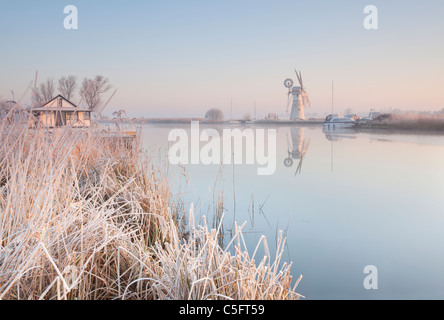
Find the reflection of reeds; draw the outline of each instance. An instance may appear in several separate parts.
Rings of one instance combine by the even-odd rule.
[[[25,126],[3,122],[1,122],[0,144],[0,299],[224,299],[296,299],[300,297],[295,291],[296,284],[291,285],[290,265],[280,263],[282,249],[278,250],[275,261],[263,259],[256,263],[245,251],[241,229],[237,226],[231,245],[232,253],[218,245],[220,228],[210,230],[207,225],[195,226],[193,209],[190,213],[189,234],[185,238],[179,231],[176,217],[181,213],[171,209],[172,197],[165,174],[158,168],[154,168],[140,153],[136,145],[129,146],[128,142],[117,134],[112,137],[95,134],[95,129],[79,131],[69,128],[47,130],[29,129]]]

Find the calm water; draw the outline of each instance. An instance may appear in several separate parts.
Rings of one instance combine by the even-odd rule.
[[[246,221],[245,234],[247,245],[253,251],[262,234],[266,235],[270,248],[275,247],[277,230],[283,230],[288,238],[283,261],[293,261],[292,272],[295,277],[304,275],[297,291],[310,299],[444,299],[444,136],[432,135],[370,133],[349,132],[329,134],[324,133],[320,126],[312,127],[277,127],[277,168],[275,174],[268,176],[257,176],[257,165],[185,165],[186,181],[181,174],[174,175],[174,190],[182,190],[188,183],[188,201],[194,203],[199,216],[206,215],[211,222],[213,215],[214,194],[223,191],[225,213],[224,228],[228,234],[234,219],[240,224]],[[168,134],[173,128],[181,127],[188,131],[191,125],[146,125],[143,129],[143,142],[155,159],[168,153]],[[375,265],[378,270],[378,290],[365,290],[363,283],[366,276],[363,272],[365,265]],[[183,168],[173,165],[171,172],[184,172]]]

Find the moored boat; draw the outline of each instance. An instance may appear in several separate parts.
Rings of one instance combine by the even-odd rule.
[[[329,114],[326,118],[323,124],[323,129],[326,130],[334,130],[338,128],[350,128],[354,126],[355,126],[356,122],[353,118],[343,117],[338,116],[338,114]]]

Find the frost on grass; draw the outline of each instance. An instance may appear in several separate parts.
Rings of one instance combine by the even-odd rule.
[[[237,227],[231,242],[225,249],[218,244],[219,230],[209,228],[206,224],[194,225],[194,208],[190,209],[188,231],[185,236],[179,223],[183,208],[170,192],[165,171],[153,167],[148,158],[144,156],[136,143],[128,150],[128,143],[114,135],[112,139],[97,133],[99,129],[78,130],[67,127],[58,129],[29,128],[25,123],[17,123],[7,117],[1,121],[0,152],[0,299],[300,299],[295,290],[300,278],[294,281],[290,274],[291,264],[281,263],[285,239],[279,238],[276,257],[271,261],[269,256],[256,260],[256,251],[250,256],[243,244],[242,226]],[[258,245],[267,246],[264,237]]]

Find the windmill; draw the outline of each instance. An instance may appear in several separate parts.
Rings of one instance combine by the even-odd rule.
[[[299,84],[300,85],[295,87],[292,79],[288,78],[284,81],[284,86],[288,89],[287,112],[288,114],[288,109],[290,102],[291,96],[292,94],[292,108],[290,116],[290,120],[305,120],[304,108],[311,107],[311,103],[306,90],[303,84],[301,72],[296,70],[295,71]]]

